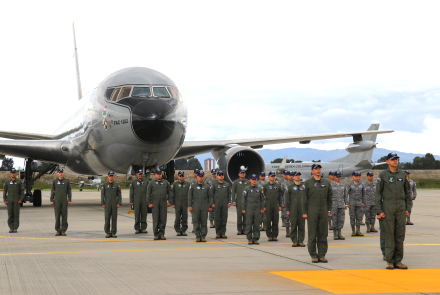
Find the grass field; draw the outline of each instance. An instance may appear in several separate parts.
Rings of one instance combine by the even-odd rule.
[[[440,179],[427,179],[421,178],[419,179],[414,179],[417,185],[417,188],[424,189],[439,189],[440,187]]]

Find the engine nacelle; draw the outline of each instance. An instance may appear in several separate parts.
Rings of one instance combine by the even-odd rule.
[[[359,141],[350,144],[346,147],[346,151],[350,153],[354,153],[365,152],[369,151],[375,148],[376,146],[376,144],[372,141]]]
[[[243,166],[246,170],[246,176],[248,179],[251,174],[255,174],[259,177],[260,172],[265,171],[265,164],[264,160],[260,154],[254,150],[250,148],[241,146],[236,146],[228,149],[221,154],[218,159],[218,163],[219,169],[225,173],[225,180],[231,183],[240,177],[238,175],[241,166]]]
[[[38,160],[33,160],[31,164],[31,171],[34,172],[41,172],[45,170],[51,165],[52,165],[51,163],[36,161]]]

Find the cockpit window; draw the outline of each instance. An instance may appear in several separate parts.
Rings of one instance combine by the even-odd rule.
[[[121,89],[122,88],[118,88],[114,90],[113,93],[111,97],[111,101],[116,101],[116,100]]]
[[[130,94],[132,87],[130,86],[123,87],[122,88],[119,94],[117,101],[118,101],[126,97],[129,97],[130,95]]]
[[[154,96],[164,98],[169,98],[170,96],[166,88],[164,87],[153,87],[154,95]]]
[[[181,102],[182,102],[182,99],[180,94],[178,90],[176,89],[178,88],[172,87],[167,87],[171,95],[171,97],[176,99]]]
[[[133,91],[131,96],[134,97],[150,97],[151,95],[151,91],[150,87],[134,87]]]

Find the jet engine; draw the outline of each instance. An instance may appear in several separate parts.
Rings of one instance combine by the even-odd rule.
[[[349,144],[346,148],[346,151],[350,153],[354,153],[365,152],[375,148],[376,147],[376,143],[372,141],[360,141]]]
[[[255,174],[259,177],[260,172],[265,171],[265,164],[264,160],[260,154],[254,150],[250,148],[242,146],[236,146],[231,148],[230,148],[221,153],[217,160],[218,162],[219,169],[223,171],[225,175],[225,180],[232,183],[234,181],[239,178],[238,173],[242,166],[246,171],[246,176],[248,179],[251,174]]]

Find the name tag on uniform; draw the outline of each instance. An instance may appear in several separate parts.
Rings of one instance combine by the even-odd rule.
[[[182,185],[182,187],[185,187],[185,185]]]
[[[305,188],[304,184],[301,188],[300,186],[300,190],[304,190]]]
[[[257,190],[255,191],[258,193],[261,191]]]
[[[161,181],[160,184],[160,185],[164,185]]]
[[[321,188],[325,188],[327,186],[325,185],[321,185]]]
[[[247,182],[244,182],[244,184],[247,184]]]
[[[401,178],[397,178],[398,181],[402,182],[404,180]]]
[[[207,188],[203,187],[200,189],[204,190]]]

